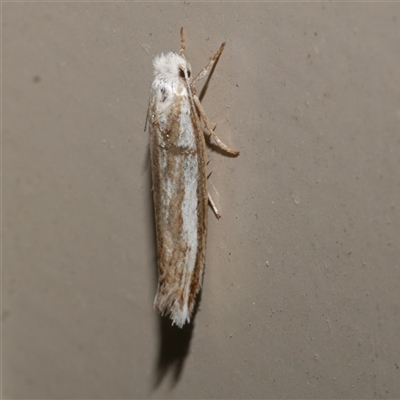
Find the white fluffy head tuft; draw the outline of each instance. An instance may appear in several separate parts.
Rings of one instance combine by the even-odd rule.
[[[191,67],[188,61],[183,57],[178,54],[173,52],[170,52],[165,55],[162,53],[153,60],[154,72],[155,75],[162,75],[168,79],[176,79],[183,78],[182,71],[185,73],[188,78],[190,78],[191,72]]]

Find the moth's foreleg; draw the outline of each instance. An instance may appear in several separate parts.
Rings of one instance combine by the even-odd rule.
[[[201,118],[204,122],[205,127],[220,148],[229,154],[233,156],[238,156],[240,152],[230,148],[223,143],[214,132],[210,122],[197,96],[193,96],[194,102],[197,110]]]

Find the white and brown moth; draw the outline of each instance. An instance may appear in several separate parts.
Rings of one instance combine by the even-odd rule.
[[[217,217],[221,217],[207,191],[206,150],[204,131],[210,135],[221,149],[231,155],[236,156],[240,153],[229,148],[216,136],[196,94],[195,83],[207,75],[222,53],[225,43],[223,43],[209,62],[193,80],[191,76],[191,66],[184,56],[185,44],[183,28],[180,29],[181,45],[179,53],[170,52],[156,57],[153,62],[155,77],[151,86],[147,120],[149,124],[151,165],[157,245],[158,267],[158,286],[154,307],[159,309],[162,315],[169,314],[174,324],[181,327],[190,320],[197,294],[201,288],[205,259],[208,200],[212,206]]]

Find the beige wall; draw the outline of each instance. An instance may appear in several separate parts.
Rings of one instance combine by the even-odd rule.
[[[3,397],[8,399],[203,398],[400,398],[400,199],[400,6],[392,3],[280,3],[60,3],[2,3],[2,152],[3,182],[2,357]],[[228,42],[202,102],[223,141],[242,152],[236,160],[210,151],[211,189],[224,217],[218,222],[210,212],[206,270],[200,306],[193,325],[181,331],[160,320],[151,307],[156,288],[155,253],[147,133],[143,133],[154,55],[179,48],[179,27],[187,28],[187,56],[197,72],[223,41]]]

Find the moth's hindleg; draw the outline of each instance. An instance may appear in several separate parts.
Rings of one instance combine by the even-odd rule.
[[[216,206],[209,192],[208,194],[208,200],[214,213],[218,220],[219,219],[221,218],[221,215],[220,215]]]

